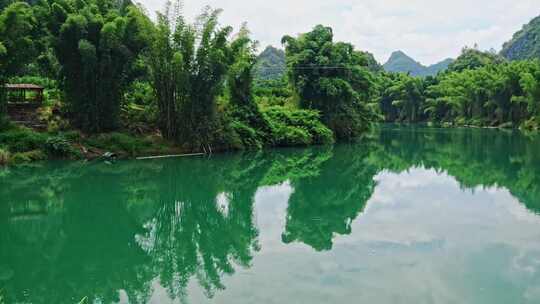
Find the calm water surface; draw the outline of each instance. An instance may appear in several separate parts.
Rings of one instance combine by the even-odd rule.
[[[540,303],[540,141],[520,135],[488,130],[448,130],[384,127],[372,140],[353,145],[272,151],[252,154],[217,155],[211,158],[119,162],[115,164],[52,163],[0,170],[0,293],[6,303],[77,303],[86,296],[89,303],[307,303],[481,303]]]

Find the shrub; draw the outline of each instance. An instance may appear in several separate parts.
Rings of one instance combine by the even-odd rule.
[[[256,104],[255,103],[242,105],[236,104],[228,104],[225,109],[220,111],[220,123],[225,125],[222,131],[230,133],[227,137],[233,140],[232,142],[227,141],[226,146],[232,147],[234,149],[262,149],[268,141],[269,132],[271,131],[267,122]],[[221,137],[218,133],[213,136]]]
[[[31,162],[35,161],[46,160],[47,158],[46,154],[43,151],[39,150],[31,150],[33,151],[14,153],[10,159],[10,163],[14,164],[18,164]]]
[[[65,107],[59,102],[53,104],[41,107],[38,111],[38,119],[43,123],[47,124],[47,131],[50,133],[56,133],[62,130],[66,130],[70,128],[70,125],[68,120],[62,117],[62,113],[65,111]]]
[[[540,129],[540,123],[537,121],[540,121],[540,118],[534,117],[526,121],[521,124],[520,129],[527,131],[535,131]]]
[[[0,131],[2,131],[10,129],[12,127],[10,122],[7,116],[2,114],[2,108],[1,110],[2,104],[0,104]]]
[[[21,152],[25,152],[33,150],[40,149],[44,146],[47,140],[47,135],[43,133],[40,133],[30,129],[21,127],[16,127],[0,133],[0,144],[8,147],[10,151],[14,153]]]
[[[212,137],[213,139],[211,146],[213,149],[217,148],[225,150],[242,150],[246,148],[243,143],[242,139],[233,125],[234,121],[229,115],[221,113],[218,118],[217,126],[214,133]]]
[[[122,125],[129,130],[138,131],[141,129],[147,129],[151,126],[155,125],[157,121],[157,105],[154,92],[152,87],[148,82],[136,81],[131,84],[125,95],[124,93],[123,103],[121,107],[121,117]]]
[[[80,132],[76,131],[68,131],[66,132],[62,132],[61,135],[62,137],[71,142],[78,142],[81,140],[81,136]]]
[[[300,127],[282,125],[275,128],[275,138],[278,146],[304,146],[311,145],[313,142],[311,137],[309,133],[305,130]]]
[[[68,156],[74,153],[74,150],[71,145],[64,137],[60,136],[53,136],[55,137],[50,137],[46,140],[45,145],[45,149],[49,155],[58,157],[67,156]]]
[[[466,118],[462,117],[459,117],[455,120],[455,124],[458,126],[463,126],[467,124],[467,122]]]
[[[137,154],[142,152],[145,147],[152,145],[152,142],[144,138],[134,137],[128,134],[116,132],[111,133],[101,134],[90,138],[86,140],[88,144],[94,147],[109,151],[114,152],[118,151],[125,152],[133,156]]]
[[[263,114],[269,125],[272,133],[271,140],[275,146],[291,146],[315,144],[321,144],[332,143],[334,139],[332,131],[321,122],[319,113],[312,110],[302,110],[276,106],[264,109]]]
[[[246,149],[252,148],[261,149],[264,145],[263,139],[260,133],[253,128],[246,124],[240,121],[233,121],[231,124],[231,130],[237,134],[239,139],[240,139],[242,148]]]

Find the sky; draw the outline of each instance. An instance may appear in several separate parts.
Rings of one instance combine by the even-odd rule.
[[[220,20],[223,25],[232,25],[237,30],[243,22],[247,23],[254,39],[259,40],[261,47],[272,45],[279,47],[283,35],[294,35],[311,30],[317,23],[333,27],[336,40],[353,43],[357,49],[372,52],[380,63],[384,63],[393,51],[401,50],[423,64],[432,64],[447,58],[456,58],[463,47],[476,45],[483,50],[494,49],[498,51],[507,40],[533,18],[540,15],[540,0],[354,0],[184,0],[185,15],[189,18],[196,16],[205,5],[224,10]],[[151,13],[163,9],[165,0],[134,0],[139,2]]]

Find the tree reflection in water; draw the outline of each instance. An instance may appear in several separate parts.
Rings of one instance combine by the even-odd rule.
[[[255,194],[261,186],[275,185],[288,181],[294,191],[289,200],[282,239],[284,243],[301,242],[318,251],[332,250],[335,237],[352,233],[351,224],[362,212],[376,186],[375,177],[382,171],[402,172],[414,167],[422,167],[453,175],[463,188],[494,187],[506,188],[531,211],[540,214],[539,141],[518,135],[481,130],[438,130],[419,128],[379,129],[374,138],[358,144],[246,154],[221,155],[208,159],[183,159],[140,162],[120,162],[114,165],[49,163],[0,171],[0,283],[6,302],[47,303],[75,303],[87,296],[90,302],[113,303],[127,297],[131,303],[147,303],[157,282],[165,288],[171,298],[185,300],[189,284],[195,279],[209,298],[226,287],[223,278],[234,274],[238,269],[251,267],[254,257],[261,248],[254,213]]]

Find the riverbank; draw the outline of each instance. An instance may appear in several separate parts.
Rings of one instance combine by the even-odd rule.
[[[406,122],[389,122],[384,124],[388,125],[409,126],[417,126],[433,128],[452,129],[458,129],[462,128],[469,129],[486,129],[506,131],[517,131],[522,133],[526,135],[534,135],[539,134],[539,130],[535,128],[531,128],[517,127],[510,124],[503,124],[495,126],[491,126],[470,124],[459,124],[447,122],[442,123],[428,122],[414,122],[410,123]]]
[[[52,133],[39,131],[20,126],[12,126],[7,130],[0,132],[0,165],[15,165],[37,161],[56,159],[91,160],[102,158],[133,158],[146,156],[190,153],[191,151],[164,139],[158,133],[140,134],[134,134],[123,131],[93,135],[88,135],[76,130]]]
[[[129,159],[187,155],[202,155],[228,151],[249,150],[258,150],[270,147],[304,147],[325,144],[334,142],[332,133],[317,120],[304,119],[301,123],[293,122],[282,123],[277,120],[273,120],[274,129],[270,132],[270,139],[247,137],[238,138],[239,134],[225,131],[220,135],[224,138],[211,145],[195,147],[189,144],[183,145],[163,138],[158,130],[148,131],[144,133],[136,133],[125,130],[121,130],[109,133],[87,134],[79,130],[70,129],[63,131],[49,132],[12,124],[0,132],[0,165],[17,165],[39,161],[59,159],[77,160],[116,159]]]
[[[127,131],[120,131],[90,135],[77,130],[73,130],[61,132],[49,132],[36,130],[17,125],[13,125],[0,133],[0,165],[18,165],[32,162],[59,159],[77,160],[118,159],[129,159],[194,155],[201,155],[228,151],[243,150],[230,146],[216,146],[209,150],[204,148],[196,149],[185,147],[164,139],[157,131],[144,134],[137,134]],[[460,125],[425,123],[393,123],[384,125],[415,126],[449,129],[469,128],[474,129],[487,129],[511,131],[519,131],[527,135],[538,134],[538,132],[505,127],[506,126],[492,127],[469,125]],[[320,145],[316,143],[310,143],[301,144],[298,143],[284,146],[305,146]],[[285,147],[280,145],[271,147]]]

